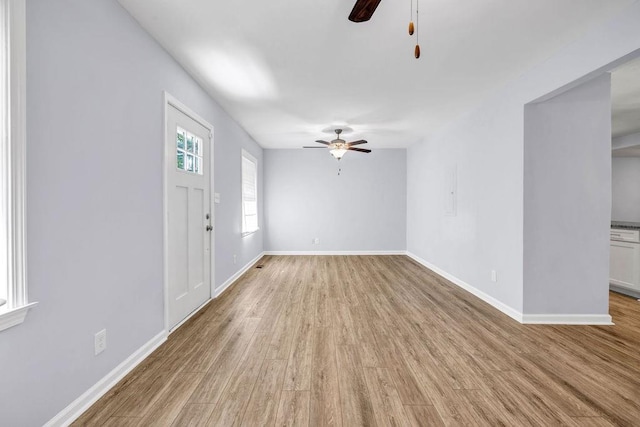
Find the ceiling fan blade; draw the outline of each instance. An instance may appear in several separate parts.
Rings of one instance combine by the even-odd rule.
[[[326,141],[321,140],[317,140],[314,142],[320,143],[326,145],[330,145],[330,143]]]
[[[326,147],[318,146],[304,146],[301,148],[313,148],[317,149],[318,148],[322,149],[326,149]]]
[[[352,146],[357,145],[369,143],[365,140],[357,140],[359,141],[348,142],[347,144],[348,146]]]
[[[372,16],[375,11],[381,0],[357,0],[350,14],[348,19],[353,22],[364,22],[369,20]]]
[[[350,147],[346,149],[350,151],[356,151],[360,152],[369,153],[372,151],[368,149],[354,148]]]

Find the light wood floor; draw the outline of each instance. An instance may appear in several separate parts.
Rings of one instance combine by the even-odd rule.
[[[615,327],[521,325],[404,256],[350,257],[264,257],[261,269],[253,268],[222,296],[170,336],[169,340],[84,414],[74,425],[261,426],[271,425],[426,426],[450,425],[621,426],[640,425],[640,302],[611,293],[611,310]]]

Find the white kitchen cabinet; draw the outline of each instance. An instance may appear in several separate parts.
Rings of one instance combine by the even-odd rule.
[[[640,292],[640,244],[621,241],[611,240],[610,245],[610,284]]]

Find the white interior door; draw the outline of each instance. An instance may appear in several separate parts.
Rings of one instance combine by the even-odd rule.
[[[212,227],[213,222],[210,201],[211,169],[210,165],[211,131],[170,104],[167,107],[166,151],[167,219],[167,270],[168,314],[169,330],[173,328],[211,297],[211,253]]]

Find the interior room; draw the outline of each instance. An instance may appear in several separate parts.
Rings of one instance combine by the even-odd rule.
[[[640,181],[640,90],[638,77],[640,70],[640,61],[636,60],[622,65],[612,72],[612,221],[610,255],[610,284],[611,290],[631,297],[640,298],[640,189],[638,185]]]
[[[0,0],[0,118],[0,241],[0,368],[0,425],[14,426],[441,425],[635,425],[640,415],[640,124],[640,0],[493,1],[389,0],[233,2],[194,0]]]

